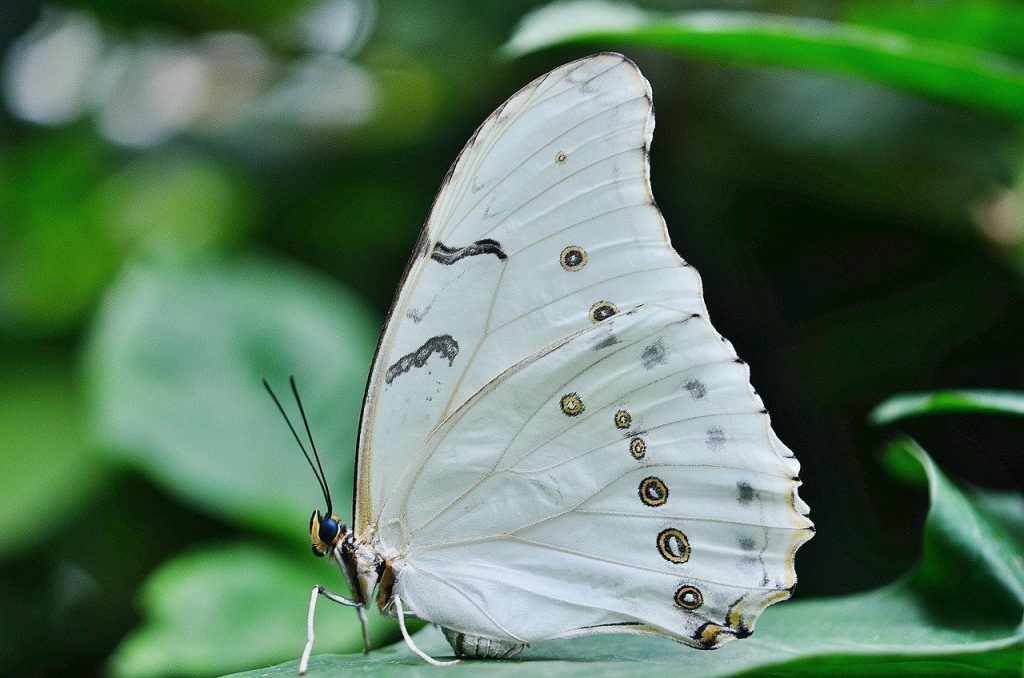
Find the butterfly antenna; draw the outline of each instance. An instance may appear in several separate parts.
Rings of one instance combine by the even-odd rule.
[[[291,375],[290,380],[291,388],[299,409],[316,462],[319,469],[319,475],[326,493],[326,500],[328,505],[327,512],[328,516],[332,515],[332,500],[329,488],[319,455],[315,445],[301,399],[298,392],[294,375]]]
[[[325,498],[328,503],[328,515],[331,515],[331,505],[329,492],[327,489],[325,480],[321,475],[322,471],[318,472],[318,467],[314,464],[278,398],[265,378],[261,381],[270,395],[287,424],[309,465],[317,479],[318,483]]]

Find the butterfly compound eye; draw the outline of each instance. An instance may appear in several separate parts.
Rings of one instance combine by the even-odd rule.
[[[325,517],[320,523],[318,530],[318,535],[321,541],[327,545],[333,545],[340,533],[340,524],[332,517]]]
[[[311,516],[310,523],[310,535],[313,554],[321,558],[328,555],[345,532],[345,528],[338,521],[336,517],[331,515],[324,517],[316,509]]]

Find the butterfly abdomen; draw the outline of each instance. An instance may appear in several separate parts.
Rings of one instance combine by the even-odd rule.
[[[527,644],[506,640],[502,640],[467,634],[442,627],[443,633],[457,656],[478,659],[506,659],[516,655],[526,648]]]

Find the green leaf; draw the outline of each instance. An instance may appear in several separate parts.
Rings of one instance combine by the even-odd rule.
[[[913,441],[901,441],[893,445],[889,456],[901,458],[900,463],[916,463],[928,479],[931,505],[925,528],[921,564],[897,582],[865,593],[781,604],[768,609],[759,621],[753,637],[728,644],[712,652],[695,651],[663,639],[632,636],[596,636],[536,644],[518,661],[465,661],[459,675],[513,676],[521,674],[559,676],[655,676],[678,675],[722,676],[770,672],[774,675],[948,675],[961,672],[1014,674],[1021,667],[1024,632],[1024,566],[1018,544],[990,517],[1001,509],[991,504],[981,511],[966,494],[949,481]],[[364,656],[320,656],[313,659],[310,675],[329,676],[346,669],[372,671],[375,676],[424,675],[429,668],[399,645]],[[452,652],[437,631],[429,628],[416,637],[422,648],[440,657]],[[254,671],[241,676],[282,676],[295,674],[295,661],[266,670]]]
[[[1024,393],[1015,391],[979,390],[946,390],[933,392],[900,394],[889,398],[877,406],[869,415],[870,421],[875,424],[886,424],[909,417],[948,413],[966,413],[1024,415]]]
[[[140,599],[146,623],[123,640],[109,662],[114,676],[206,676],[301,655],[306,638],[306,616],[312,584],[340,578],[331,566],[309,554],[285,555],[251,543],[209,548],[180,557],[163,565],[145,584]],[[362,635],[355,611],[320,598],[316,618],[317,647],[333,651],[355,652],[362,647]],[[377,642],[390,637],[393,623],[371,614],[372,638]]]
[[[1024,64],[1008,57],[973,48],[882,29],[817,19],[735,11],[694,11],[671,15],[650,12],[629,4],[596,0],[578,0],[545,6],[525,16],[502,51],[514,56],[561,44],[599,43],[616,47],[626,45],[660,48],[689,56],[737,63],[801,68],[861,78],[960,105],[1024,119]]]
[[[1008,490],[996,490],[973,487],[969,489],[969,495],[976,506],[1017,541],[1018,545],[1018,551],[1024,553],[1024,497],[1021,493]]]
[[[365,381],[380,323],[353,294],[308,272],[257,256],[228,260],[205,259],[188,263],[151,262],[129,265],[104,302],[91,342],[87,363],[98,434],[116,458],[138,468],[179,497],[222,518],[306,541],[310,511],[324,503],[313,475],[259,380],[265,375],[297,418],[287,387],[288,374],[295,374],[334,496],[335,511],[344,517],[351,502],[352,456]]]
[[[1024,6],[1015,0],[959,0],[895,2],[888,0],[854,0],[847,3],[840,10],[844,19],[852,23],[892,30],[937,40],[972,46],[1024,59]]]
[[[35,354],[4,360],[0,365],[0,393],[6,394],[0,401],[0,478],[3,482],[3,497],[0,501],[0,557],[53,536],[51,532],[62,524],[51,517],[74,515],[75,508],[95,493],[101,485],[106,464],[102,457],[95,453],[83,422],[83,407],[73,377],[73,364],[59,357]]]

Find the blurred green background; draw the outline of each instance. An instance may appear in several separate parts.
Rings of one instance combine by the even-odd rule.
[[[0,564],[0,674],[206,675],[284,662],[300,652],[310,584],[344,588],[338,573],[308,554],[308,515],[321,502],[315,482],[258,381],[264,375],[283,389],[289,373],[298,378],[343,518],[351,497],[352,454],[363,386],[384,314],[440,180],[476,124],[519,87],[552,67],[599,49],[619,49],[636,61],[652,84],[658,123],[651,162],[654,188],[677,250],[701,271],[713,320],[748,362],[780,436],[797,453],[818,536],[800,551],[798,599],[851,593],[892,581],[919,561],[927,496],[888,476],[877,454],[896,429],[912,434],[951,476],[988,489],[1019,490],[1024,478],[1024,418],[963,413],[876,425],[870,411],[892,394],[946,388],[1023,389],[1024,376],[1024,5],[1006,0],[645,2],[641,6],[590,2],[545,9],[540,2],[369,0],[97,0],[56,4],[6,0],[0,6]],[[322,608],[317,652],[353,651],[360,643],[354,613]],[[1005,514],[1024,521],[1020,495],[1003,495]],[[377,620],[376,641],[395,639],[394,627]]]

